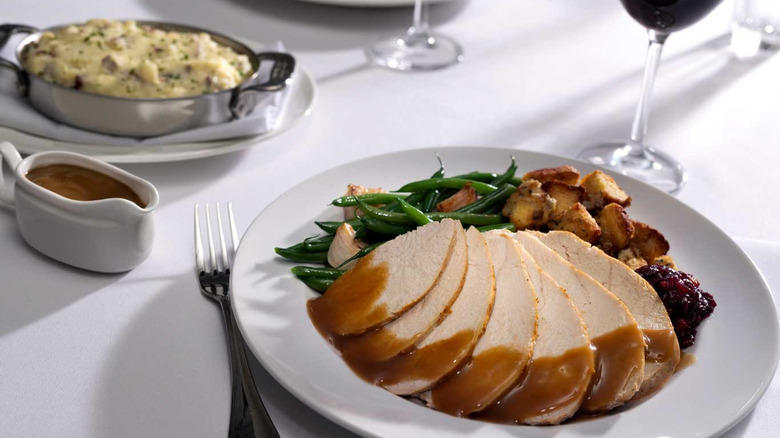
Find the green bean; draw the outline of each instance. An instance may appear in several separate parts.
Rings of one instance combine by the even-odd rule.
[[[517,170],[517,166],[516,161],[514,155],[511,158],[511,163],[508,169],[502,174],[494,179],[491,184],[497,187],[509,182],[515,175]]]
[[[340,265],[335,268],[339,269],[348,263],[352,261],[363,257],[371,252],[386,242],[379,242],[368,246],[362,249],[357,253],[340,264]]]
[[[424,192],[415,192],[417,193],[413,193],[406,198],[405,199],[407,202],[414,205],[415,204],[423,201],[425,197],[426,193]],[[399,207],[400,209],[400,204]]]
[[[478,227],[477,228],[480,232],[484,232],[494,230],[498,230],[505,229],[515,233],[516,229],[516,228],[513,224],[509,223],[501,223],[499,224],[490,225]]]
[[[454,178],[468,179],[469,180],[482,182],[489,183],[499,176],[495,173],[491,173],[474,171],[472,172],[455,176]]]
[[[423,191],[421,192],[416,192],[411,194],[404,199],[410,204],[415,205],[422,202],[424,207],[429,191]],[[444,167],[441,159],[438,153],[436,156],[439,162],[440,167],[437,171],[432,174],[431,178],[440,178],[444,176]],[[402,211],[399,202],[393,202],[386,205],[381,209],[391,211]]]
[[[291,250],[297,250],[295,251],[301,250],[301,251],[305,250],[305,247],[304,242],[299,242],[299,243],[284,249]]]
[[[426,192],[414,192],[404,199],[411,204],[415,205],[420,202],[423,201],[426,195]],[[390,211],[394,211],[398,212],[401,211],[400,205],[396,200],[390,204],[388,204],[381,208],[383,210]]]
[[[412,226],[388,223],[371,217],[361,216],[361,220],[364,226],[360,229],[367,229],[378,234],[391,235],[401,235],[414,229]]]
[[[293,247],[287,248],[282,248],[276,247],[275,251],[278,255],[291,261],[309,263],[323,263],[327,261],[327,251],[315,252],[310,252],[300,249],[293,249]]]
[[[298,277],[303,277],[320,278],[331,279],[335,280],[341,276],[343,272],[335,269],[329,268],[320,267],[300,266],[296,266],[291,269],[292,273]]]
[[[346,222],[350,224],[353,228],[360,224],[360,222],[357,218],[353,220],[345,221],[315,221],[315,224],[321,229],[327,233],[334,234],[341,225]]]
[[[440,193],[439,190],[431,190],[427,192],[425,199],[422,204],[421,210],[426,213],[433,211],[437,203],[438,198]]]
[[[431,178],[440,178],[444,177],[445,171],[440,155],[437,152],[436,157],[440,165],[440,167],[436,172],[432,174]]]
[[[433,221],[439,221],[443,219],[448,218],[459,220],[466,225],[487,225],[500,223],[504,221],[504,217],[499,214],[492,215],[460,212],[434,212],[424,214]],[[403,225],[416,223],[405,213],[384,211],[366,204],[359,208],[364,212],[366,216],[393,224],[399,224]]]
[[[408,224],[413,222],[405,213],[399,212],[392,212],[383,210],[369,205],[359,200],[358,201],[359,209],[367,216],[376,219],[395,224]]]
[[[501,214],[503,210],[504,205],[499,203],[497,203],[486,210],[485,209],[484,214]]]
[[[368,194],[343,196],[335,199],[331,202],[332,206],[343,207],[356,206],[357,204],[356,197],[367,203],[373,205],[389,204],[397,200],[397,199],[405,197],[405,195],[393,193],[372,193]]]
[[[510,197],[512,193],[516,191],[516,188],[510,184],[506,183],[499,187],[499,189],[492,193],[472,203],[458,209],[459,212],[476,213],[482,213],[492,206],[500,204],[501,206]]]
[[[424,213],[420,210],[415,207],[402,199],[399,199],[398,201],[404,213],[410,218],[418,225],[425,225],[433,221]]]
[[[369,230],[361,223],[361,224],[355,227],[354,226],[355,234],[354,238],[357,239],[361,239],[365,237],[368,233]]]
[[[322,293],[326,292],[328,288],[332,285],[334,281],[333,279],[312,277],[298,277],[302,282],[312,289],[318,292]]]
[[[468,173],[455,176],[454,178],[459,178],[488,183],[492,183],[499,175],[493,173],[473,171],[473,172]],[[522,184],[522,178],[518,176],[513,176],[508,182],[515,186]]]
[[[425,197],[421,204],[420,209],[425,213],[433,211],[436,205],[439,194],[439,190],[429,190],[425,193]],[[440,166],[439,170],[432,175],[431,178],[440,178],[444,177],[444,167],[441,158],[437,153],[437,159],[439,160]]]
[[[303,241],[304,249],[310,252],[326,251],[329,249],[332,242],[335,236],[333,235],[328,235],[326,236],[320,236],[308,238]]]
[[[444,201],[454,195],[458,190],[451,189],[448,189],[444,190],[440,190],[441,194],[437,197],[436,201],[436,205],[440,204],[439,203]]]
[[[486,183],[459,178],[435,178],[424,180],[416,181],[405,185],[395,192],[415,192],[443,188],[450,188],[459,189],[471,182],[473,188],[480,194],[488,194],[498,189],[494,186]]]
[[[505,220],[502,215],[498,214],[493,215],[457,212],[436,212],[427,214],[428,217],[434,221],[439,221],[446,218],[458,220],[465,225],[474,225],[476,226],[489,225],[501,223]]]

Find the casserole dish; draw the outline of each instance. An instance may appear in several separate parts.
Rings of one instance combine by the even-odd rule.
[[[126,98],[93,93],[49,82],[25,69],[24,54],[37,42],[45,31],[55,32],[70,25],[63,25],[41,30],[26,25],[10,24],[0,25],[0,49],[6,44],[12,35],[19,33],[29,34],[14,48],[18,64],[0,57],[0,66],[14,71],[17,77],[19,93],[26,98],[35,109],[55,121],[83,129],[108,134],[133,137],[152,137],[225,122],[244,117],[251,113],[263,94],[283,90],[294,72],[295,60],[290,54],[275,52],[254,52],[245,45],[232,38],[200,28],[164,22],[138,21],[138,25],[146,25],[160,30],[190,33],[206,33],[217,43],[248,57],[252,69],[244,81],[232,88],[200,95],[169,98]],[[270,77],[262,82],[258,74],[261,64],[272,63]]]

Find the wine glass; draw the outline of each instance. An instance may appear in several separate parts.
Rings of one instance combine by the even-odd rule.
[[[428,5],[422,0],[415,0],[412,26],[402,35],[391,39],[381,40],[366,48],[366,54],[370,61],[376,65],[395,70],[433,70],[443,68],[457,63],[463,60],[463,51],[460,45],[451,38],[430,31],[428,24]]]
[[[714,9],[723,0],[620,0],[629,15],[648,29],[649,44],[642,87],[639,102],[632,125],[630,139],[603,143],[590,146],[579,152],[578,158],[610,169],[646,182],[671,193],[677,192],[687,181],[687,175],[681,164],[669,155],[645,144],[649,111],[650,98],[664,44],[671,33],[684,28],[698,21]]]

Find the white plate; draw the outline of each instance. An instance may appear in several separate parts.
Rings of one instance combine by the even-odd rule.
[[[724,232],[691,208],[663,192],[621,175],[614,176],[634,200],[629,212],[633,218],[650,223],[664,233],[673,246],[671,252],[680,267],[696,276],[718,303],[713,315],[700,327],[696,345],[688,350],[698,356],[698,362],[675,376],[659,393],[620,412],[593,420],[548,427],[498,425],[448,416],[397,397],[356,377],[314,329],[307,315],[305,302],[316,295],[288,272],[292,264],[274,256],[273,247],[290,245],[318,232],[313,220],[338,220],[340,212],[326,204],[341,193],[348,182],[394,189],[409,181],[426,178],[438,166],[434,154],[439,152],[449,175],[475,170],[499,172],[507,167],[510,155],[516,155],[521,171],[570,163],[587,173],[595,167],[565,158],[516,150],[480,148],[438,148],[395,153],[356,161],[319,174],[284,193],[256,218],[240,244],[232,277],[234,310],[241,330],[249,346],[268,371],[293,394],[326,417],[358,433],[373,436],[391,437],[408,436],[442,437],[456,435],[546,437],[686,437],[719,435],[745,416],[764,393],[774,373],[778,358],[778,321],[772,297],[763,278],[749,258]]]
[[[392,7],[412,6],[415,4],[415,0],[300,0],[305,2],[343,6],[354,7],[373,7],[377,8]],[[455,0],[424,0],[429,4],[450,2]]]
[[[51,150],[65,150],[85,154],[112,163],[149,163],[179,161],[220,155],[244,149],[269,139],[292,128],[299,121],[310,113],[316,98],[316,87],[312,78],[304,69],[300,69],[294,80],[292,92],[275,129],[263,134],[216,141],[146,146],[148,145],[116,146],[86,145],[55,140],[0,126],[0,138],[13,143],[20,152],[27,154]]]

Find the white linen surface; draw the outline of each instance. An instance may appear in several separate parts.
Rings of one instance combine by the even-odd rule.
[[[144,145],[160,145],[211,141],[266,133],[274,128],[292,91],[290,85],[280,92],[270,93],[258,100],[257,106],[251,114],[241,119],[160,136],[145,138],[120,137],[83,130],[60,123],[46,117],[33,108],[26,99],[21,97],[15,90],[15,76],[3,73],[0,77],[0,126],[4,126],[42,137],[67,142],[92,145],[104,145],[131,146],[135,144]],[[11,49],[19,39],[14,38],[2,52],[3,58],[13,59]],[[270,73],[271,63],[266,63],[261,66],[259,76],[261,80],[267,79]],[[284,46],[280,41],[267,46],[268,51],[284,51]]]
[[[153,19],[186,22],[260,41],[283,40],[318,85],[315,110],[292,131],[241,152],[206,159],[160,164],[122,165],[126,169],[156,184],[162,200],[155,217],[157,242],[148,260],[130,273],[112,276],[83,273],[52,262],[32,250],[19,236],[13,212],[0,210],[0,434],[3,438],[42,437],[116,438],[225,436],[229,417],[230,377],[223,326],[218,309],[198,292],[192,261],[192,205],[232,200],[240,232],[277,196],[310,176],[354,160],[383,153],[433,146],[478,146],[509,147],[572,156],[584,145],[628,135],[641,85],[647,34],[616,1],[534,0],[452,1],[430,7],[433,28],[463,44],[467,58],[460,65],[434,72],[401,74],[367,66],[363,48],[375,38],[392,36],[410,25],[412,8],[383,10],[331,7],[298,1],[150,0],[99,2],[84,0],[4,0],[4,22],[33,23],[42,27],[94,17]],[[735,60],[728,50],[733,1],[725,1],[711,16],[669,38],[653,95],[648,141],[678,158],[690,172],[690,181],[677,196],[735,238],[764,273],[776,298],[780,298],[780,231],[776,218],[780,216],[780,171],[778,104],[780,54],[752,60]],[[249,357],[258,389],[282,437],[308,438],[356,436],[309,408],[275,381],[254,357]],[[759,438],[780,436],[780,376],[750,415],[723,437]]]

